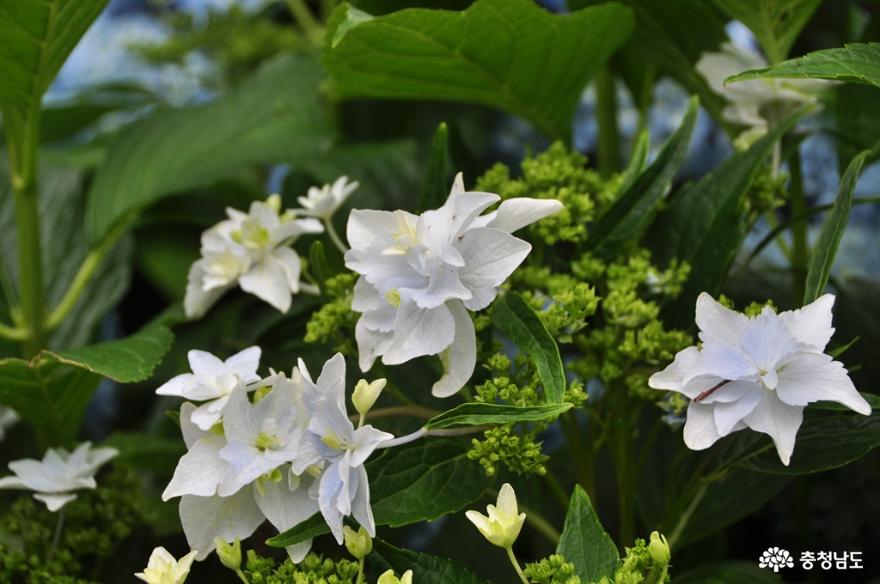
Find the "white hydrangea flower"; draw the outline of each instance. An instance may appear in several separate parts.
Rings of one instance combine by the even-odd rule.
[[[255,346],[247,348],[223,361],[211,354],[203,351],[193,350],[188,352],[188,358],[192,372],[174,377],[156,390],[157,395],[176,396],[195,401],[205,402],[192,412],[192,422],[203,430],[208,430],[222,419],[223,412],[233,391],[239,388],[247,388],[261,379],[257,372],[261,355],[261,349]]]
[[[473,373],[476,359],[475,331],[468,310],[476,311],[487,307],[495,298],[499,287],[528,255],[532,246],[510,233],[563,209],[559,201],[521,198],[504,201],[495,212],[480,214],[501,199],[497,194],[465,191],[460,173],[456,178],[447,202],[441,208],[416,215],[403,211],[353,210],[348,221],[347,234],[351,248],[345,255],[346,266],[361,275],[356,285],[352,308],[362,314],[356,326],[360,368],[367,372],[379,356],[386,365],[400,364],[420,356],[440,355],[444,365],[444,375],[431,389],[435,396],[448,397],[461,389]]]
[[[157,547],[153,551],[148,561],[148,565],[144,572],[134,574],[137,578],[149,584],[184,584],[189,574],[191,566],[197,552],[193,551],[182,557],[179,561],[163,547]]]
[[[90,441],[80,444],[72,453],[62,449],[51,448],[47,450],[42,460],[28,459],[17,460],[9,463],[9,468],[16,475],[0,478],[0,488],[31,490],[35,492],[34,498],[45,503],[50,511],[55,512],[77,497],[74,491],[84,489],[93,489],[97,486],[94,476],[100,467],[118,454],[116,449],[105,447],[92,449]]]
[[[299,211],[303,214],[329,221],[332,216],[356,189],[359,185],[358,181],[349,182],[347,176],[341,176],[334,183],[325,185],[321,187],[310,187],[306,197],[298,197],[298,202],[303,207]]]
[[[375,524],[370,504],[369,483],[364,463],[381,443],[393,439],[393,435],[376,429],[370,425],[361,426],[356,429],[348,416],[345,401],[345,362],[343,356],[338,353],[325,363],[317,382],[313,382],[303,362],[298,367],[317,397],[308,429],[319,438],[319,447],[324,466],[318,486],[318,498],[320,510],[338,543],[344,543],[343,517],[351,516],[375,538]]]
[[[284,313],[290,308],[292,295],[300,290],[301,261],[299,255],[289,246],[302,234],[323,232],[321,222],[313,218],[298,219],[292,211],[280,214],[281,200],[278,195],[272,195],[265,202],[256,201],[251,204],[248,214],[229,208],[227,212],[228,218],[202,234],[201,258],[195,262],[190,269],[184,304],[186,315],[191,318],[202,316],[219,298],[223,293],[237,283],[243,290],[256,296]]]
[[[728,103],[723,112],[723,117],[732,123],[748,126],[758,133],[765,131],[771,123],[780,121],[803,105],[817,103],[816,94],[829,82],[820,80],[776,79],[756,79],[725,84],[725,79],[748,70],[768,67],[767,61],[759,54],[730,43],[723,43],[720,52],[704,53],[695,65],[696,69],[706,80],[712,90],[726,99]]]
[[[11,408],[0,405],[0,441],[5,440],[6,431],[17,423],[20,419],[17,413]]]
[[[770,435],[783,464],[789,464],[805,406],[816,401],[834,401],[865,415],[870,415],[871,407],[855,388],[842,364],[823,352],[833,333],[832,318],[833,295],[827,294],[798,310],[778,313],[767,307],[754,319],[721,306],[708,294],[702,293],[697,300],[696,320],[702,345],[687,348],[677,354],[673,363],[650,378],[649,385],[654,388],[679,392],[690,398],[683,440],[694,451],[708,448],[723,436],[747,428]]]
[[[466,511],[466,516],[489,542],[501,548],[509,548],[516,542],[527,514],[519,512],[515,492],[509,483],[504,483],[499,491],[496,505],[487,505],[487,516],[475,510]]]

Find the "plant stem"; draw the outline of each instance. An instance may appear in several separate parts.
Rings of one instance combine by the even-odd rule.
[[[325,219],[324,222],[327,232],[332,242],[343,255],[349,250],[338,234],[335,229],[330,219]]]
[[[356,584],[364,584],[364,571],[365,559],[360,557],[358,567],[358,573],[356,579]]]
[[[555,545],[559,543],[561,536],[560,532],[545,518],[537,511],[533,508],[527,507],[519,504],[519,511],[526,514],[526,521],[540,533],[546,537],[551,543]]]
[[[680,538],[690,519],[707,491],[711,481],[704,480],[695,493],[687,507],[680,516],[669,536],[667,540],[671,550],[674,549],[676,544]]]
[[[27,339],[27,331],[19,327],[15,327],[0,323],[0,338],[3,338],[14,341],[22,341]]]
[[[319,46],[323,36],[323,31],[321,26],[314,16],[304,0],[287,0],[287,4],[289,9],[302,30],[311,42]]]
[[[9,111],[4,112],[15,206],[19,263],[19,297],[21,305],[23,324],[28,336],[24,341],[24,353],[30,357],[44,347],[44,306],[37,178],[40,113],[39,100],[21,117]]]
[[[513,551],[512,546],[508,546],[510,547],[505,548],[508,557],[523,584],[530,584],[524,573]]]
[[[64,511],[63,508],[58,512],[58,517],[51,544],[46,557],[46,563],[48,564],[51,560],[59,545],[62,531],[63,531],[64,521]]]
[[[569,497],[564,490],[556,477],[549,469],[547,473],[543,476],[551,492],[560,504],[562,510],[567,510],[569,502]]]
[[[596,100],[598,135],[598,165],[601,176],[606,179],[619,170],[620,145],[617,124],[617,114],[616,91],[614,79],[609,67],[603,66],[596,75]]]
[[[793,217],[800,217],[792,222],[792,237],[791,262],[793,282],[793,290],[795,306],[799,305],[803,299],[806,280],[808,257],[807,208],[803,186],[800,152],[796,147],[789,158],[789,169],[791,177],[790,191],[791,195],[791,213]]]
[[[242,570],[240,568],[236,570],[235,569],[236,574],[241,581],[245,584],[250,584],[249,580]]]

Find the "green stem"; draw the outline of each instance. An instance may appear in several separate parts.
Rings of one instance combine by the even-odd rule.
[[[37,179],[40,111],[38,102],[21,118],[8,111],[4,117],[7,124],[7,138],[15,206],[19,263],[19,293],[24,328],[27,332],[27,337],[24,341],[24,351],[27,356],[32,356],[44,347],[44,305]]]
[[[52,330],[61,324],[74,307],[105,256],[125,231],[128,226],[128,222],[122,222],[105,236],[94,249],[90,251],[84,259],[70,286],[61,300],[46,319],[46,330]]]
[[[328,234],[332,242],[343,255],[349,250],[338,234],[333,225],[331,220],[329,218],[324,220],[324,223]]]
[[[613,75],[608,67],[604,66],[598,72],[596,78],[596,100],[598,135],[598,165],[601,176],[606,179],[619,170],[620,166],[620,145],[617,124],[617,114],[616,91]]]
[[[523,584],[530,584],[524,573],[513,551],[512,546],[508,546],[510,547],[505,548],[509,559],[519,577]]]
[[[55,528],[51,544],[46,557],[46,563],[49,563],[57,550],[58,546],[59,546],[64,524],[64,511],[63,508],[58,512],[58,517]]]
[[[28,334],[27,330],[17,327],[15,327],[0,323],[0,338],[3,338],[14,341],[23,341],[28,338]]]
[[[695,493],[687,507],[680,516],[669,536],[667,540],[671,550],[674,549],[689,521],[691,517],[699,505],[702,499],[705,495],[711,482],[704,480]]]
[[[360,557],[358,565],[358,573],[356,579],[356,584],[364,584],[364,573],[365,559]]]
[[[287,0],[288,7],[303,31],[310,41],[319,46],[323,37],[323,31],[321,26],[314,16],[304,0]]]
[[[805,289],[809,250],[808,249],[808,237],[807,208],[803,185],[800,153],[796,147],[789,158],[789,169],[791,177],[790,191],[791,195],[791,215],[799,218],[792,223],[792,239],[791,262],[793,281],[793,293],[796,306],[800,304],[803,298]]]
[[[236,570],[235,571],[235,572],[238,577],[242,582],[244,584],[250,584],[249,580],[242,570],[240,568]]]
[[[527,507],[519,504],[519,511],[526,514],[526,521],[540,533],[546,537],[551,543],[555,545],[559,543],[561,536],[560,532],[545,518],[533,508]]]
[[[631,543],[635,533],[635,523],[633,481],[633,460],[630,456],[630,452],[633,447],[629,440],[631,427],[638,419],[638,407],[631,413],[632,406],[626,398],[626,394],[621,392],[621,398],[618,405],[617,416],[618,423],[614,431],[614,439],[611,443],[615,462],[615,471],[618,490],[619,536],[619,542],[622,547]]]
[[[569,502],[569,498],[566,492],[565,492],[556,476],[549,470],[543,477],[545,480],[551,492],[558,502],[563,510],[567,509]]]

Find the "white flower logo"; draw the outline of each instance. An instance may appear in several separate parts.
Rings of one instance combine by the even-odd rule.
[[[759,568],[771,568],[776,574],[782,568],[788,567],[789,568],[793,567],[793,560],[790,554],[787,550],[776,547],[771,547],[763,552],[759,560]]]

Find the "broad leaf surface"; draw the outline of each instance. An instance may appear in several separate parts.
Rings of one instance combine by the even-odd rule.
[[[792,45],[820,4],[822,0],[714,0],[717,5],[730,16],[746,25],[752,32],[772,62],[779,61],[787,57]]]
[[[564,556],[566,560],[574,565],[576,573],[583,582],[595,582],[605,577],[612,578],[618,564],[619,557],[617,547],[600,522],[598,517],[587,494],[580,486],[576,486],[570,501],[561,537],[556,552]]]
[[[485,580],[481,579],[459,563],[448,559],[404,549],[398,548],[381,540],[373,540],[373,550],[367,562],[380,574],[391,568],[399,576],[408,570],[413,570],[413,583],[426,584],[487,584]]]
[[[727,80],[728,83],[734,83],[739,80],[762,78],[814,78],[866,84],[880,86],[880,42],[847,44],[843,47],[815,51],[798,58],[787,60],[771,67],[743,72]]]

